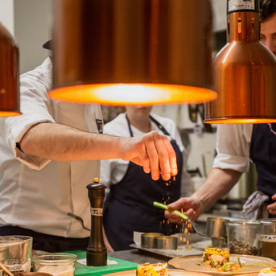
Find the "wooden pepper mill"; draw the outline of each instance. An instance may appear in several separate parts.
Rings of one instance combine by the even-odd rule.
[[[103,203],[105,196],[105,192],[106,186],[99,183],[99,179],[94,177],[93,181],[94,183],[87,185],[89,200],[90,198],[90,203],[91,209],[90,207],[91,217],[91,231],[90,238],[87,250],[87,266],[103,266],[107,264],[107,250],[104,243],[103,236]]]

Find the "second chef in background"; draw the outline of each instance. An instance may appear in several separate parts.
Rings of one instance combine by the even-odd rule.
[[[144,173],[143,169],[131,162],[118,159],[105,160],[101,161],[101,183],[106,184],[110,189],[104,205],[104,226],[107,237],[112,247],[116,251],[129,249],[129,245],[134,243],[133,238],[133,232],[162,232],[165,234],[171,234],[177,231],[178,226],[170,224],[165,220],[164,211],[153,207],[153,201],[163,202],[167,204],[178,199],[185,183],[183,165],[183,154],[185,154],[184,148],[179,133],[175,124],[171,119],[165,118],[151,113],[152,106],[145,107],[139,106],[126,106],[126,113],[119,114],[116,118],[104,126],[104,133],[111,135],[125,137],[131,137],[140,136],[151,131],[156,131],[167,136],[171,143],[177,156],[178,174],[175,178],[169,181],[165,181],[161,178],[157,181],[152,180],[149,174]]]

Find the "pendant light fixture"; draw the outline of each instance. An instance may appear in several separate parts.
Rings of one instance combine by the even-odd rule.
[[[211,56],[212,52],[212,14],[209,0],[54,0],[54,13],[53,62],[53,89],[49,94],[50,98],[58,100],[82,103],[97,103],[113,105],[139,104],[143,105],[158,104],[197,103],[212,100],[216,97],[212,84]]]
[[[16,116],[21,114],[20,111],[19,81],[19,51],[12,36],[0,21],[0,65],[1,63],[0,72],[0,117]]]
[[[206,103],[205,114],[205,123],[212,123],[217,124],[226,123],[235,124],[276,122],[276,83],[275,79],[276,75],[276,60],[274,55],[264,46],[260,43],[260,5],[259,0],[227,0],[227,34],[228,42],[226,46],[219,52],[214,61],[215,88],[218,93],[218,97],[214,102]]]

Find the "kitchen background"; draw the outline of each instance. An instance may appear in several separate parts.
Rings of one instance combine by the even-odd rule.
[[[52,0],[0,0],[0,20],[9,30],[15,37],[20,49],[20,72],[23,73],[32,69],[39,65],[48,56],[49,52],[42,48],[42,44],[51,38],[52,11]],[[202,106],[175,105],[173,106],[154,106],[154,112],[161,115],[166,116],[174,120],[178,126],[188,153],[188,168],[191,178],[192,190],[200,186],[208,173],[212,167],[212,163],[215,155],[216,131],[216,126],[207,127],[203,124],[201,116],[203,110]],[[249,172],[245,174],[234,188],[225,199],[227,203],[231,205],[233,210],[239,210],[241,206],[241,202],[248,197],[251,192],[255,189],[256,175],[254,166],[252,165]],[[214,46],[214,54],[226,44],[226,0],[212,0],[213,10]],[[106,121],[120,110],[103,107],[104,114]],[[221,204],[221,208],[225,209],[226,204]],[[195,113],[196,108],[201,112]]]

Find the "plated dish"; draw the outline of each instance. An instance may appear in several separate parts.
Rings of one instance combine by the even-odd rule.
[[[224,264],[231,261],[234,265],[239,264],[238,257],[243,266],[235,270],[223,271],[218,271],[218,268],[215,266],[206,265],[202,255],[196,256],[180,257],[169,260],[168,264],[175,268],[193,272],[207,273],[213,275],[232,275],[255,274],[256,272],[257,276],[261,270],[265,268],[270,268],[276,266],[276,262],[269,258],[260,257],[247,255],[242,255],[230,254],[229,258]]]
[[[139,264],[136,270],[136,276],[168,276],[167,263],[155,263],[151,264],[149,263]]]
[[[276,267],[272,267],[270,268],[266,268],[261,270],[258,276],[276,276]]]
[[[172,269],[168,269],[168,276],[209,276],[208,274],[200,273],[195,273],[187,271]],[[130,271],[125,271],[114,273],[103,275],[104,276],[136,276],[136,270],[128,270]]]

